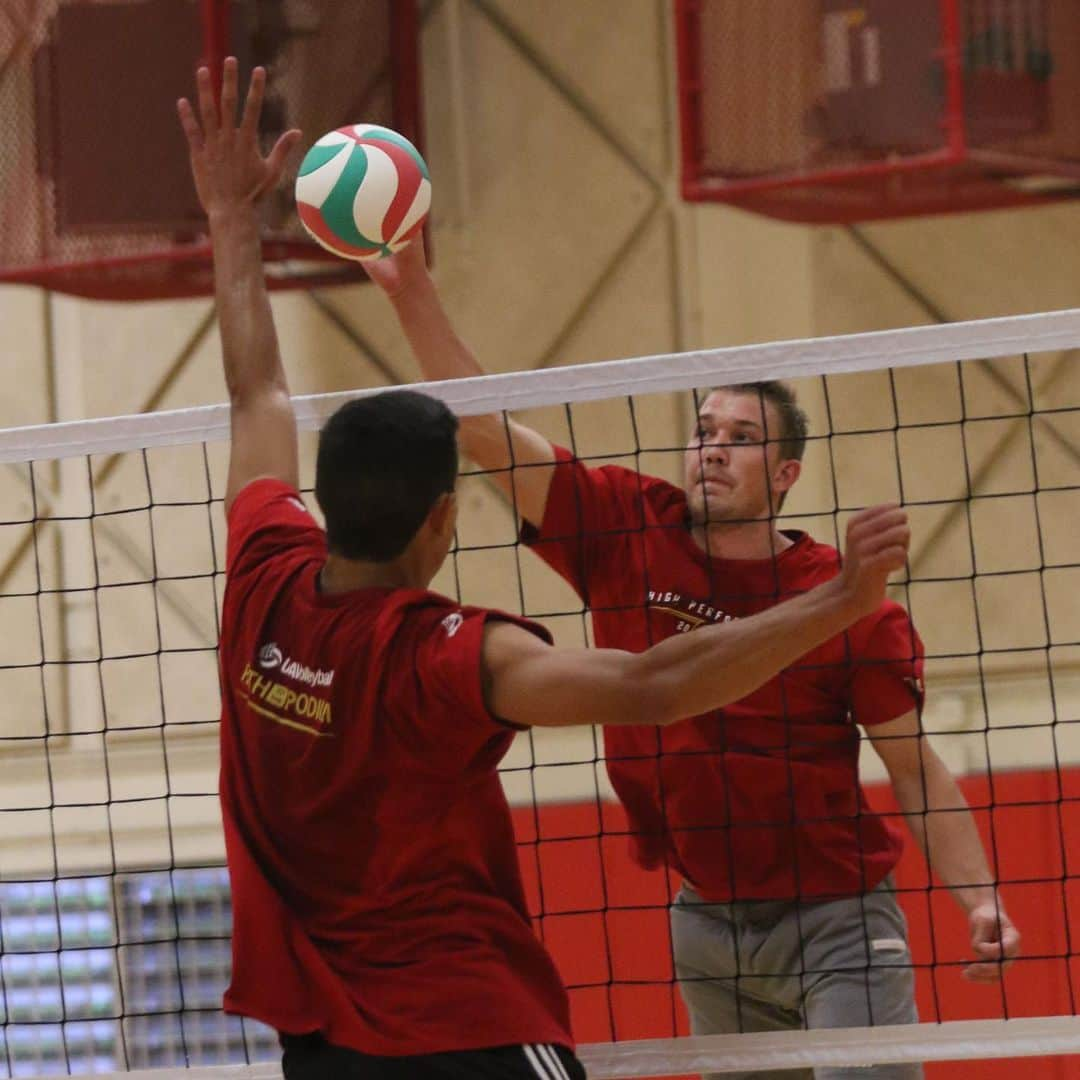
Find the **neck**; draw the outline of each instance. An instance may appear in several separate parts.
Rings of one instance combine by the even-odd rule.
[[[711,557],[738,560],[768,559],[791,547],[793,542],[776,528],[774,521],[749,522],[743,521],[736,523],[713,522],[707,525],[696,523],[691,526],[691,534],[696,544]]]
[[[321,590],[326,596],[368,588],[426,588],[428,582],[420,580],[420,576],[404,557],[386,562],[373,562],[349,559],[330,553],[327,557],[319,576]]]

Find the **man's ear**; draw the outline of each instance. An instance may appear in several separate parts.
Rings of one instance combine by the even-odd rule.
[[[456,492],[445,492],[437,498],[428,515],[428,523],[437,535],[443,536],[452,535],[456,526],[457,514],[457,505]]]
[[[786,494],[798,479],[801,474],[801,462],[796,459],[786,459],[780,462],[772,477],[772,488],[775,495]]]

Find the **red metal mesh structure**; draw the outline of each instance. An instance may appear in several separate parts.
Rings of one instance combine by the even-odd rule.
[[[414,0],[5,0],[0,5],[0,281],[31,284],[90,298],[125,300],[207,295],[213,292],[209,250],[175,111],[176,98],[192,93],[195,66],[202,60],[218,71],[224,55],[237,54],[243,77],[257,63],[268,68],[268,89],[261,129],[268,145],[287,127],[301,127],[309,143],[329,129],[355,122],[381,122],[419,143],[418,30]],[[296,219],[291,195],[299,154],[265,211],[264,251],[271,288],[310,287],[365,279],[361,268],[328,254],[309,240]]]
[[[746,0],[676,0],[684,197],[693,201],[725,201],[790,221],[833,223],[1032,204],[1080,193],[1080,7],[1074,0]]]

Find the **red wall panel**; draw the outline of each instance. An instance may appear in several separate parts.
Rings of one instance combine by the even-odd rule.
[[[962,979],[961,971],[969,956],[965,918],[942,886],[931,888],[924,860],[910,842],[895,877],[911,932],[920,1015],[924,1021],[1075,1014],[1080,996],[1080,768],[1062,771],[1023,771],[961,780],[988,849],[993,852],[1006,905],[1023,935],[1023,954],[1001,985],[979,986]],[[537,929],[552,951],[570,988],[576,1035],[581,1042],[661,1037],[687,1033],[686,1018],[674,984],[667,916],[668,895],[679,883],[661,873],[642,872],[630,859],[621,807],[589,804],[549,804],[515,811],[522,864]],[[931,1080],[1012,1080],[1018,1061],[931,1064],[926,1073]],[[1080,1080],[1080,1058],[1025,1059],[1023,1067],[1028,1076],[1048,1080]],[[897,812],[888,784],[866,789],[872,808],[879,813]]]

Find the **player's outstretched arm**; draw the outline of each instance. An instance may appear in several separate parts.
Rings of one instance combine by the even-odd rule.
[[[489,709],[502,719],[522,725],[553,726],[580,724],[667,724],[719,708],[747,696],[784,668],[880,606],[889,574],[904,566],[910,538],[906,516],[899,508],[884,505],[853,516],[848,527],[843,571],[839,577],[752,617],[676,635],[639,654],[611,650],[559,649],[544,645],[530,633],[511,624],[493,623],[486,630],[484,646],[485,692]]]
[[[964,976],[974,982],[996,982],[1020,950],[1020,935],[1011,921],[997,890],[973,816],[954,777],[925,737],[917,710],[866,729],[888,772],[898,803],[912,834],[937,876],[946,884],[968,917],[971,943],[975,960],[964,968]]]
[[[396,255],[363,263],[365,270],[391,301],[426,380],[437,381],[484,375],[483,371],[469,347],[458,337],[442,304],[426,265],[422,238],[418,238]],[[499,415],[462,418],[460,430],[464,453],[481,468],[492,472],[492,479],[514,506],[521,517],[537,526],[541,524],[553,475],[554,451],[549,441],[537,431]]]
[[[222,344],[225,379],[231,403],[231,449],[225,508],[245,485],[258,477],[273,476],[295,485],[299,482],[296,427],[263,274],[257,201],[279,181],[287,156],[301,135],[296,129],[283,134],[265,158],[258,146],[258,123],[265,85],[265,70],[255,68],[241,117],[238,123],[238,72],[235,57],[225,60],[220,105],[215,102],[209,69],[202,67],[197,74],[197,109],[185,98],[178,102],[178,114],[187,140],[197,193],[208,218],[213,249],[217,310]]]

